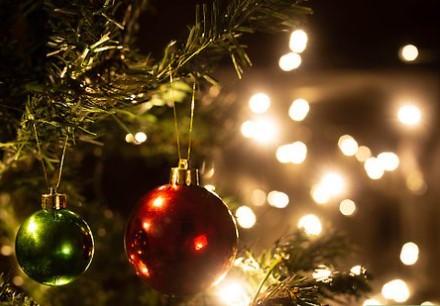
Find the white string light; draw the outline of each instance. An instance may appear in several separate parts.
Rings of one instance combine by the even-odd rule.
[[[270,191],[267,196],[267,200],[270,206],[277,208],[284,208],[288,206],[289,202],[289,198],[287,194],[283,192],[279,191]]]
[[[305,233],[310,236],[317,236],[321,234],[322,230],[322,225],[320,219],[315,215],[311,214],[309,214],[302,216],[299,220],[297,225],[299,229],[303,229]]]
[[[252,96],[249,100],[249,106],[252,112],[259,114],[265,113],[270,107],[271,103],[270,97],[267,94],[263,93],[257,93]]]
[[[300,98],[298,98],[293,101],[289,108],[288,113],[289,116],[292,120],[297,121],[303,121],[306,117],[310,109],[310,106],[308,101],[304,99]]]
[[[339,138],[338,143],[339,148],[344,155],[349,156],[354,156],[358,151],[358,144],[357,142],[352,136],[348,135],[344,135]]]
[[[306,49],[308,41],[308,36],[306,32],[303,30],[299,29],[294,31],[293,31],[290,36],[289,43],[289,47],[292,51],[297,53],[301,53]]]
[[[399,56],[402,61],[408,62],[412,62],[416,60],[419,54],[418,48],[415,45],[411,44],[407,44],[401,48],[399,52]]]
[[[256,221],[256,216],[252,208],[243,205],[238,208],[237,209],[235,215],[236,215],[239,226],[245,229],[249,229],[253,227],[255,225]]]
[[[413,265],[418,261],[419,253],[419,249],[417,245],[413,242],[406,242],[402,247],[400,254],[400,259],[403,264],[408,265]]]
[[[421,120],[422,116],[421,111],[416,105],[412,104],[407,104],[400,107],[397,114],[398,120],[404,125],[408,126],[413,127],[419,124]]]
[[[410,291],[408,286],[405,281],[404,281],[400,279],[395,279],[388,282],[382,287],[382,292],[381,290],[382,295],[385,299],[392,300],[398,303],[403,303],[407,301],[409,299],[410,295]]]
[[[279,60],[279,67],[284,71],[291,71],[296,69],[299,68],[302,62],[302,59],[300,55],[296,53],[292,52],[291,52],[281,56]]]

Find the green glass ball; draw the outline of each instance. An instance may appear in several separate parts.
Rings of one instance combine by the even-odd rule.
[[[94,252],[94,240],[90,229],[87,223],[79,216],[73,212],[67,209],[44,209],[38,211],[25,220],[18,230],[15,247],[16,255],[19,264],[23,271],[31,278],[40,283],[51,286],[58,286],[65,285],[71,282],[87,269],[91,263]]]

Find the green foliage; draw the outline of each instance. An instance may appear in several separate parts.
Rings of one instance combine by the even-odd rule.
[[[0,273],[0,305],[5,306],[40,306],[29,297],[24,294],[21,290],[17,288],[5,280],[3,275]]]

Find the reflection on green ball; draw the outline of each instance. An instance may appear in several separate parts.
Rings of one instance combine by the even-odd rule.
[[[20,227],[16,237],[16,255],[19,265],[28,276],[37,281],[43,284],[51,286],[61,286],[69,283],[86,270],[91,263],[94,251],[94,243],[92,234],[90,229],[86,222],[76,214],[67,209],[45,209],[36,212],[28,218],[25,221]]]

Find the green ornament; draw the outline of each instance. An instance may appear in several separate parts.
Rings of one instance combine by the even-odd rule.
[[[19,264],[23,271],[31,278],[40,283],[51,286],[60,286],[65,285],[71,282],[87,269],[91,263],[94,252],[94,240],[90,229],[87,223],[79,216],[66,208],[66,196],[62,194],[54,193],[42,195],[43,209],[36,212],[24,221],[17,233],[15,246],[16,256]]]

